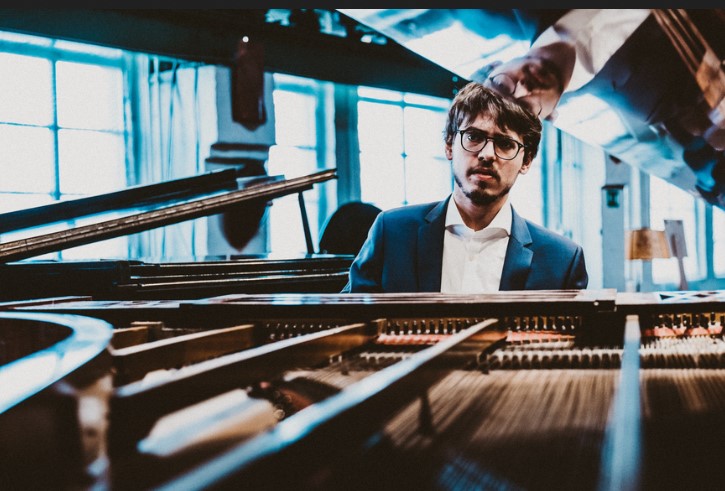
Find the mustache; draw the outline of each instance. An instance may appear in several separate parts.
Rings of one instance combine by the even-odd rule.
[[[488,176],[492,176],[495,180],[500,181],[500,177],[498,173],[492,168],[488,167],[477,167],[473,168],[469,168],[466,173],[468,177],[475,174],[487,175]]]

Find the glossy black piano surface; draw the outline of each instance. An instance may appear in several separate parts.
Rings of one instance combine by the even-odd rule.
[[[338,293],[345,285],[348,278],[348,271],[354,257],[350,255],[310,254],[297,257],[259,254],[255,255],[207,256],[195,259],[154,261],[150,260],[36,261],[31,260],[0,264],[0,301],[46,297],[87,295],[99,299],[184,299],[214,296],[235,292],[246,293],[319,292]]]
[[[554,125],[586,142],[599,147],[618,159],[668,181],[716,206],[725,208],[725,76],[721,61],[725,56],[725,9],[645,9],[628,30],[620,34],[621,26],[631,21],[636,9],[417,9],[339,9],[342,13],[383,34],[405,47],[466,80],[477,79],[476,71],[493,60],[505,62],[524,54],[545,30],[570,13],[600,12],[600,19],[593,23],[585,19],[573,28],[579,41],[584,60],[597,66],[594,76],[581,86],[565,90],[558,105]]]

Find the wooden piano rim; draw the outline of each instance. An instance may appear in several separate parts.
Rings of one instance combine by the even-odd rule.
[[[537,314],[556,315],[610,312],[615,310],[616,290],[612,289],[596,290],[573,290],[503,291],[480,294],[447,294],[435,292],[415,293],[342,293],[318,294],[296,293],[266,294],[233,294],[183,302],[180,307],[186,311],[186,315],[207,315],[211,312],[220,313],[241,312],[250,317],[288,316],[345,318],[353,308],[356,314],[372,318],[409,316],[414,317],[475,317],[517,315]]]
[[[53,345],[7,364],[0,366],[0,414],[17,405],[70,374],[106,350],[112,337],[113,327],[107,322],[99,319],[70,314],[39,313],[27,312],[1,312],[0,321],[36,323],[51,325],[69,331],[68,336]]]

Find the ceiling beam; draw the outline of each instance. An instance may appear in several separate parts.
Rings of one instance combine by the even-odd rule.
[[[87,43],[214,64],[231,65],[238,41],[245,35],[263,42],[266,71],[284,73],[352,85],[363,85],[450,98],[467,81],[389,39],[383,44],[362,42],[356,38],[329,34],[303,27],[285,26],[264,22],[264,10],[151,10],[73,9],[3,9],[0,19],[0,29]]]

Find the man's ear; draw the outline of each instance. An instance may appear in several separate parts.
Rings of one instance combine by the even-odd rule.
[[[533,159],[529,159],[528,161],[524,160],[520,169],[519,170],[519,174],[526,174],[529,170],[531,166]]]
[[[481,83],[489,77],[490,73],[503,63],[501,60],[495,60],[490,62],[477,70],[470,76],[470,80],[476,82]]]
[[[447,143],[446,142],[444,149],[447,160],[451,161],[452,159],[452,145]]]

